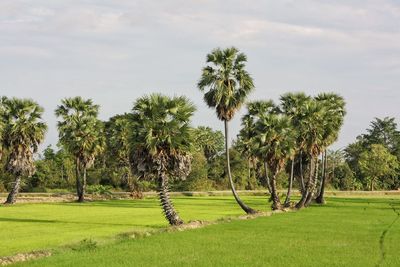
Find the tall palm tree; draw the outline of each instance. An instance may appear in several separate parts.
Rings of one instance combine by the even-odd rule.
[[[72,98],[66,98],[61,101],[61,105],[58,106],[55,112],[56,116],[60,119],[57,125],[59,133],[59,142],[75,159],[76,190],[77,189],[78,202],[83,202],[85,197],[87,172],[88,168],[92,167],[96,158],[104,149],[103,124],[97,119],[99,106],[94,104],[91,99],[85,100],[80,97],[74,97]]]
[[[290,119],[285,115],[270,113],[263,116],[261,116],[256,123],[256,130],[257,134],[255,140],[258,146],[259,154],[262,155],[263,159],[267,163],[272,174],[270,181],[272,206],[273,210],[281,209],[281,204],[280,199],[277,193],[276,182],[277,176],[283,169],[288,159],[292,158],[295,151],[295,137],[294,133],[295,131],[292,127]]]
[[[345,107],[345,101],[343,97],[337,94],[333,93],[323,93],[318,95],[315,99],[325,106],[326,110],[325,114],[325,126],[323,130],[323,134],[322,138],[323,142],[322,178],[319,193],[316,202],[321,204],[325,203],[324,194],[325,187],[326,181],[327,157],[326,151],[329,146],[337,140],[340,130],[343,124],[346,112]]]
[[[322,103],[313,99],[308,99],[301,107],[300,113],[302,117],[298,128],[297,128],[300,133],[301,138],[301,142],[303,145],[303,150],[309,159],[309,177],[305,186],[305,190],[302,192],[302,196],[300,200],[296,205],[297,208],[301,208],[309,204],[313,197],[315,186],[316,188],[316,178],[318,171],[318,157],[323,150],[323,133],[326,126],[325,115],[326,109]]]
[[[19,192],[22,177],[26,176],[29,177],[35,172],[35,168],[33,156],[37,151],[39,145],[44,139],[47,128],[46,124],[40,120],[43,113],[43,108],[33,101],[28,99],[22,99],[12,98],[10,99],[3,99],[3,121],[4,125],[3,132],[3,141],[5,149],[8,151],[8,157],[6,165],[6,169],[15,176],[15,180],[13,187],[8,196],[5,204],[11,204],[15,203],[17,195]]]
[[[291,120],[292,125],[294,129],[300,129],[303,121],[304,115],[302,112],[303,107],[307,102],[311,100],[311,97],[306,95],[302,92],[297,92],[295,93],[289,93],[285,94],[280,97],[280,111],[288,116]],[[295,156],[292,162],[293,164],[296,157],[298,160],[298,175],[300,187],[300,191],[303,192],[305,191],[305,186],[303,168],[303,160],[304,156],[303,154],[304,144],[304,140],[301,135],[301,133],[297,131]],[[294,165],[291,169],[290,177],[292,177],[294,173]]]
[[[132,126],[131,149],[133,152],[134,169],[137,174],[146,177],[155,178],[158,183],[158,193],[165,217],[171,225],[179,225],[183,223],[175,209],[169,196],[169,188],[168,183],[170,178],[174,177],[184,179],[189,174],[191,165],[191,130],[189,125],[191,117],[196,109],[191,102],[185,97],[175,97],[171,98],[160,94],[151,94],[153,95],[143,97],[137,100],[133,107]]]
[[[198,83],[198,88],[204,93],[204,99],[208,107],[215,108],[218,119],[224,121],[225,135],[225,145],[228,177],[233,195],[236,201],[245,212],[249,214],[256,213],[256,211],[248,206],[241,200],[236,191],[232,177],[230,165],[229,144],[229,133],[228,122],[231,121],[235,114],[240,108],[246,99],[248,95],[254,88],[253,80],[250,75],[245,69],[245,63],[247,60],[246,54],[240,53],[235,47],[223,49],[219,48],[215,49],[208,55],[206,60],[207,66],[203,68],[201,77]]]

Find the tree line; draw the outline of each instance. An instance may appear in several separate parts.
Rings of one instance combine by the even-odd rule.
[[[170,97],[160,94],[146,95],[136,100],[131,111],[101,122],[98,117],[99,107],[90,99],[76,97],[63,99],[55,111],[59,135],[58,150],[47,147],[39,159],[35,159],[39,144],[43,141],[47,127],[41,118],[44,110],[33,100],[2,97],[0,104],[0,154],[3,167],[1,178],[9,191],[6,203],[13,204],[22,185],[32,189],[38,188],[71,189],[74,185],[78,202],[84,202],[87,190],[106,190],[105,186],[129,190],[134,197],[141,197],[142,191],[157,190],[164,215],[171,225],[182,224],[169,196],[169,190],[208,190],[230,188],[235,199],[244,212],[251,214],[258,212],[243,202],[235,189],[267,189],[273,210],[292,207],[300,209],[309,206],[311,202],[324,203],[325,186],[334,185],[339,189],[363,189],[366,185],[375,190],[383,176],[394,181],[393,187],[398,186],[399,133],[393,120],[385,119],[383,125],[373,125],[373,129],[342,151],[332,151],[328,149],[337,139],[345,117],[345,99],[336,93],[322,93],[316,96],[309,96],[303,93],[288,93],[281,96],[278,104],[270,100],[247,102],[247,97],[254,89],[253,79],[246,69],[247,56],[232,47],[224,49],[217,48],[208,54],[197,87],[204,95],[204,102],[216,112],[216,116],[224,125],[224,133],[205,126],[194,128],[190,124],[195,107],[189,99],[183,96]],[[229,123],[243,105],[247,105],[247,113],[241,118],[242,128],[230,148]],[[298,188],[302,195],[297,202],[290,200],[293,188]],[[287,188],[284,200],[278,192],[278,188]],[[384,127],[385,135],[381,136],[375,128]],[[379,162],[380,168],[372,166],[371,162]],[[362,186],[353,186],[359,182]]]

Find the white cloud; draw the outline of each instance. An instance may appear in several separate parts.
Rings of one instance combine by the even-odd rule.
[[[25,95],[34,97],[45,104],[49,119],[60,97],[77,93],[92,97],[104,106],[105,116],[128,110],[133,100],[150,89],[164,91],[173,88],[175,92],[183,93],[195,98],[196,104],[201,105],[201,94],[194,89],[206,53],[216,46],[234,45],[249,54],[249,67],[258,87],[255,97],[275,97],[284,91],[303,88],[311,93],[324,89],[336,89],[348,98],[350,120],[366,124],[370,118],[380,115],[371,110],[361,108],[386,101],[389,94],[391,99],[400,98],[398,89],[400,66],[400,4],[389,0],[342,0],[334,1],[312,0],[284,0],[218,1],[204,0],[192,1],[176,0],[159,2],[141,0],[101,1],[76,1],[73,5],[68,1],[37,0],[33,1],[1,0],[0,5],[0,55],[3,59],[0,64],[2,94]],[[344,133],[344,143],[349,141],[362,130],[346,123]],[[200,105],[197,124],[202,124],[204,118],[214,114]],[[382,114],[399,110],[394,100],[383,107]],[[57,137],[52,130],[49,142],[54,143]],[[380,97],[382,90],[389,93]],[[369,90],[369,94],[362,93]]]

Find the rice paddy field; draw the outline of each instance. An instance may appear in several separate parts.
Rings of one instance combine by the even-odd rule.
[[[236,219],[243,213],[230,196],[213,196],[202,197],[184,196],[174,197],[174,203],[181,216],[186,222],[196,220],[218,222],[201,228],[180,231],[164,231],[169,228],[162,214],[157,199],[96,201],[82,204],[74,203],[26,203],[0,207],[0,257],[4,258],[15,254],[36,251],[48,251],[52,256],[17,263],[12,266],[400,266],[400,196],[378,196],[370,197],[350,195],[346,197],[329,197],[326,205],[315,205],[299,211],[278,213],[245,220]],[[246,196],[242,198],[251,206],[262,211],[269,211],[269,204],[265,196]]]

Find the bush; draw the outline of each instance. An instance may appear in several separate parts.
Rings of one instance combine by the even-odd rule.
[[[95,185],[89,185],[87,188],[87,193],[97,195],[109,195],[113,194],[111,192],[112,187],[111,186]]]

